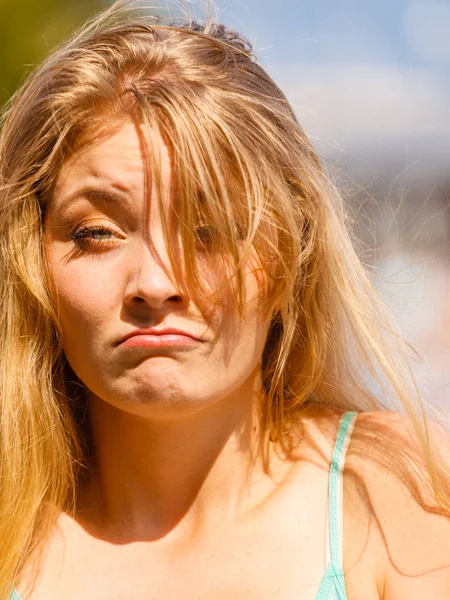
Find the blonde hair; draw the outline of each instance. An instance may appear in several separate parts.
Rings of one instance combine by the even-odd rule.
[[[183,25],[132,12],[133,4],[123,0],[94,18],[43,63],[15,95],[4,115],[0,146],[0,299],[0,357],[1,413],[0,433],[1,523],[0,600],[7,600],[14,583],[22,577],[50,532],[59,511],[74,509],[79,469],[83,462],[83,446],[75,414],[78,400],[70,391],[56,310],[52,302],[43,248],[43,225],[46,205],[61,166],[68,156],[122,118],[137,117],[161,133],[170,147],[177,181],[177,213],[187,265],[187,283],[201,296],[201,283],[194,248],[193,225],[200,220],[213,224],[227,264],[232,270],[238,308],[243,307],[242,263],[255,247],[270,280],[263,306],[274,313],[260,371],[265,392],[261,405],[261,422],[272,438],[288,448],[290,427],[305,407],[317,404],[340,410],[366,411],[390,406],[401,408],[410,416],[423,449],[424,461],[443,510],[450,509],[443,467],[432,458],[424,411],[406,360],[406,350],[356,254],[347,230],[341,198],[323,171],[310,142],[298,124],[286,98],[256,60],[247,40],[211,19],[204,26],[192,20]],[[380,387],[384,401],[372,391],[374,382]],[[148,165],[158,182],[157,164]]]

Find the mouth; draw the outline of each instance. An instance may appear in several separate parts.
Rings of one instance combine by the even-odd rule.
[[[183,347],[196,345],[202,342],[202,339],[188,332],[179,329],[169,328],[160,329],[154,328],[148,328],[144,329],[137,329],[124,336],[119,340],[118,345],[129,348],[148,347],[161,348],[166,347]]]

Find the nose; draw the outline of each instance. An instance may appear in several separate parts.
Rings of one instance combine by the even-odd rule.
[[[133,249],[129,257],[129,271],[123,300],[125,305],[132,309],[143,309],[147,308],[156,311],[186,307],[189,301],[186,292],[181,292],[176,282],[164,242],[157,245],[153,242],[141,240]]]

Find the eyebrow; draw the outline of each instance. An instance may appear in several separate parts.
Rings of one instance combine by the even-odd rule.
[[[124,195],[111,191],[89,187],[85,187],[81,189],[76,191],[71,194],[65,199],[64,204],[67,202],[72,201],[78,198],[85,198],[89,200],[101,200],[107,203],[124,203]]]
[[[95,187],[87,186],[76,190],[57,203],[53,203],[53,211],[51,207],[50,210],[56,215],[69,211],[77,199],[85,199],[93,202],[100,201],[108,205],[122,206],[129,203],[126,193],[119,193],[112,190],[100,189]]]

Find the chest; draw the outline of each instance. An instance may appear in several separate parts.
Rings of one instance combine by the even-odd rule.
[[[202,599],[215,600],[227,599],[244,600],[256,599],[315,600],[325,568],[326,501],[320,508],[312,502],[301,502],[290,510],[267,512],[249,522],[237,522],[224,527],[220,526],[194,542],[188,540],[170,544],[165,540],[148,541],[142,540],[116,545],[91,536],[77,529],[66,529],[53,539],[32,593],[28,595],[19,588],[23,600],[80,600],[126,600]]]
[[[266,553],[254,551],[236,551],[229,553],[222,548],[222,552],[218,551],[204,552],[198,555],[171,561],[161,561],[146,559],[144,555],[132,562],[130,557],[117,562],[113,567],[109,564],[100,564],[96,570],[78,571],[65,576],[58,586],[57,599],[65,589],[64,598],[71,600],[76,598],[108,600],[124,600],[128,598],[135,600],[157,600],[182,598],[188,600],[222,600],[233,598],[237,600],[261,600],[278,598],[286,600],[315,600],[324,570],[322,561],[303,558],[303,564],[294,564],[295,558],[302,558],[298,555],[280,555],[275,559]],[[49,600],[52,596],[43,594],[45,597]]]
[[[125,543],[114,543],[88,533],[74,522],[65,520],[51,540],[33,590],[27,593],[25,586],[17,588],[23,600],[103,600],[230,600],[316,600],[318,591],[327,568],[326,558],[327,528],[327,481],[325,477],[318,479],[311,488],[291,489],[270,506],[249,518],[227,524],[219,523],[208,527],[208,535],[155,540],[130,540]],[[369,591],[369,582],[374,581],[366,571],[371,560],[361,562],[353,569],[347,585],[348,599],[360,598],[363,590]],[[349,552],[352,534],[345,537],[344,553],[353,556],[355,552]],[[377,595],[365,594],[366,600],[377,600]]]

